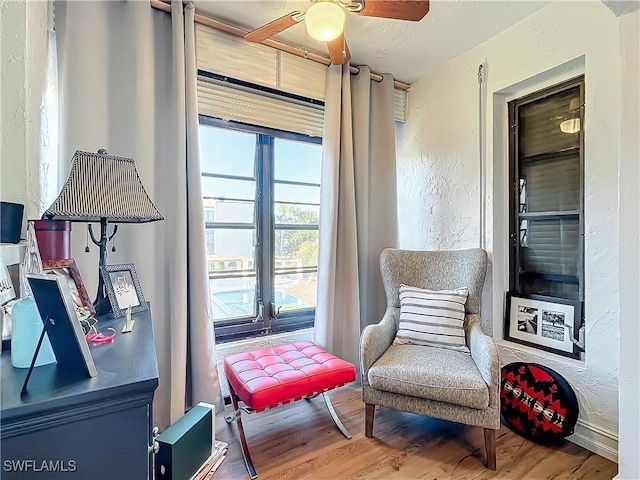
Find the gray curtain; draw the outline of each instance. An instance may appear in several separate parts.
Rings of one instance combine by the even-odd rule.
[[[117,252],[110,253],[106,263],[135,263],[144,293],[151,306],[160,376],[154,404],[154,420],[162,429],[176,421],[189,405],[202,401],[220,404],[206,264],[203,210],[200,181],[194,29],[194,6],[172,1],[172,15],[151,9],[148,2],[107,2],[56,2],[56,23],[59,65],[61,158],[67,165],[76,149],[94,151],[105,147],[111,154],[134,157],[143,183],[166,220],[152,224],[122,225],[116,237]],[[83,252],[85,239],[84,225],[75,224],[72,249],[90,291],[95,291],[97,279],[97,250],[86,256]]]
[[[386,306],[385,296],[379,268],[379,255],[384,248],[397,246],[397,212],[393,78],[385,74],[381,82],[371,80],[369,67],[363,66],[357,75],[349,74],[349,65],[329,67],[327,77],[323,152],[318,283],[318,301],[316,311],[316,341],[333,353],[357,365],[360,332],[364,326],[380,321]]]

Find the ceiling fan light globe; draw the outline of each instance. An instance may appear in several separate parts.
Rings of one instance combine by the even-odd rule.
[[[574,118],[563,121],[560,125],[560,129],[562,133],[569,134],[574,134],[579,132],[581,128],[580,122],[580,118]]]
[[[317,2],[312,5],[306,13],[305,20],[307,31],[311,37],[318,41],[327,42],[336,39],[343,33],[345,20],[345,14],[343,8],[332,2]]]

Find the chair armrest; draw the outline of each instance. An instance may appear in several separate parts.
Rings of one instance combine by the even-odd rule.
[[[360,348],[360,357],[362,381],[362,385],[369,385],[367,377],[369,368],[375,363],[389,347],[392,343],[395,337],[397,329],[397,324],[400,313],[400,309],[395,307],[388,307],[381,321],[378,324],[366,326],[361,335]]]
[[[499,408],[500,366],[498,349],[493,339],[482,331],[479,315],[470,313],[467,317],[467,330],[471,355],[482,376],[489,388],[489,406],[495,408]]]

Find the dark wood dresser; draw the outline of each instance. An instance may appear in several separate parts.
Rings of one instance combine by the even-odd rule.
[[[1,479],[30,479],[135,480],[150,479],[152,460],[149,450],[152,440],[152,405],[154,392],[158,385],[158,370],[150,311],[133,315],[135,322],[133,332],[125,334],[120,333],[125,319],[101,318],[97,329],[106,334],[106,327],[113,327],[117,333],[114,343],[90,346],[97,371],[97,377],[71,381],[55,364],[35,368],[29,382],[27,396],[20,398],[20,391],[28,369],[13,369],[9,352],[3,352],[0,361],[1,389],[0,446],[2,463],[0,473]]]

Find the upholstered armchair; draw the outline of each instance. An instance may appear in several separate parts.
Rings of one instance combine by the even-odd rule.
[[[482,291],[486,269],[486,252],[481,249],[453,251],[410,251],[387,249],[381,253],[380,264],[387,302],[386,313],[378,324],[366,326],[361,335],[360,354],[362,382],[362,397],[365,404],[365,435],[372,438],[375,409],[376,405],[476,426],[483,427],[488,468],[496,470],[495,432],[500,426],[499,388],[500,376],[498,351],[493,339],[482,332],[479,315]],[[447,290],[466,287],[469,293],[464,308],[464,335],[470,354],[432,346],[397,344],[393,343],[399,325],[400,309],[399,291],[401,284],[432,290]]]

